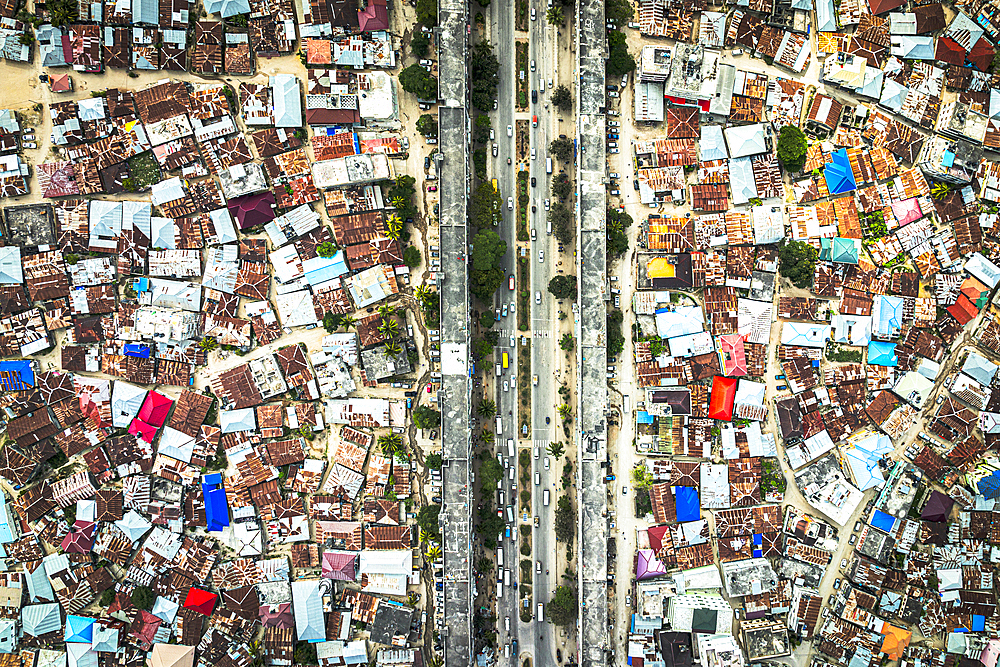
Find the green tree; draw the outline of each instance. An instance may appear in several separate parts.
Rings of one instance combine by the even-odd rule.
[[[472,223],[477,229],[483,229],[495,226],[499,218],[502,204],[499,194],[493,187],[491,183],[484,181],[477,186],[472,195],[469,215]]]
[[[475,169],[477,178],[485,181],[487,177],[487,154],[485,148],[479,147],[473,151],[473,165]]]
[[[789,279],[799,288],[807,289],[811,288],[813,281],[816,261],[818,257],[817,250],[812,246],[802,241],[790,241],[782,244],[779,250],[779,269],[780,275]]]
[[[552,224],[553,232],[559,242],[565,245],[569,245],[573,240],[575,236],[575,223],[573,214],[571,208],[560,202],[551,206],[548,214],[548,218]]]
[[[555,458],[560,458],[564,454],[565,450],[563,444],[556,442],[551,442],[546,451],[550,454],[549,455]]]
[[[393,433],[389,433],[379,436],[377,442],[383,454],[389,457],[393,457],[394,456],[402,451],[402,439],[399,434]]]
[[[623,315],[622,311],[615,309],[610,312],[607,317],[607,354],[615,358],[623,351],[625,340],[622,330]]]
[[[418,119],[415,126],[420,135],[434,137],[438,136],[438,126],[436,117],[431,114],[422,114]]]
[[[565,17],[562,6],[554,6],[546,11],[546,21],[551,24],[556,25],[560,25],[564,23]]]
[[[412,218],[416,215],[417,210],[412,201],[416,191],[415,186],[416,181],[413,176],[403,174],[398,176],[389,188],[386,194],[388,199],[396,209],[396,215],[402,219],[407,219]]]
[[[555,533],[558,540],[564,542],[572,542],[575,533],[576,521],[576,514],[573,509],[570,499],[566,494],[559,498],[555,514]]]
[[[313,665],[318,664],[316,644],[305,641],[298,641],[295,646],[293,657],[295,664],[304,665]]]
[[[437,100],[437,95],[438,83],[436,78],[419,65],[414,64],[401,71],[398,77],[400,86],[407,92],[416,95],[419,99],[426,100]],[[418,5],[422,2],[430,2],[436,4],[435,0],[418,0]]]
[[[473,345],[473,355],[477,360],[481,360],[493,353],[494,345],[484,337],[481,337],[474,340]]]
[[[805,165],[808,147],[807,141],[803,132],[794,125],[784,125],[779,132],[777,147],[777,157],[785,171],[793,173],[802,171]]]
[[[341,323],[342,316],[331,312],[326,312],[323,318],[323,324],[324,328],[328,333],[332,333],[338,329]]]
[[[623,26],[633,20],[634,12],[631,2],[628,0],[606,0],[605,5],[605,15],[606,21],[611,22],[619,26]]]
[[[114,602],[116,595],[113,587],[105,590],[102,594],[99,602],[100,606],[106,608],[110,606]]]
[[[474,126],[475,138],[476,142],[485,144],[490,141],[489,135],[492,127],[490,118],[488,115],[481,113],[476,118]]]
[[[567,162],[571,160],[573,156],[573,142],[567,138],[558,138],[550,141],[549,153],[561,162]],[[559,87],[565,89],[564,85]]]
[[[421,252],[414,246],[408,246],[404,249],[403,256],[403,262],[407,267],[414,268],[420,265],[421,261]]]
[[[206,352],[210,352],[218,347],[218,343],[215,337],[210,336],[206,336],[199,341],[198,346],[201,349]]]
[[[482,417],[489,419],[497,415],[497,405],[495,401],[487,397],[480,402],[477,407],[477,414]]]
[[[434,470],[439,470],[442,466],[442,458],[440,454],[435,452],[436,453],[429,454],[425,459],[425,464],[429,469]]]
[[[576,592],[573,588],[566,586],[559,586],[556,590],[552,598],[546,605],[546,617],[555,625],[565,626],[574,623],[578,612],[578,604]]]
[[[491,301],[493,295],[504,281],[504,273],[498,264],[507,251],[507,246],[497,233],[491,230],[480,230],[473,239],[473,249],[471,255],[470,290],[485,303]]]
[[[410,44],[411,53],[417,58],[420,59],[426,58],[429,51],[430,41],[428,34],[422,31],[415,31],[415,32],[411,39]]]
[[[418,513],[417,519],[417,523],[421,530],[431,536],[434,541],[439,542],[441,538],[440,533],[439,521],[438,520],[441,506],[437,504],[423,506]]]
[[[155,602],[156,596],[150,588],[145,586],[139,585],[134,588],[131,594],[131,599],[132,603],[135,607],[149,611]]]
[[[487,489],[494,488],[497,481],[503,476],[504,471],[499,461],[495,458],[490,456],[480,465],[479,474],[482,487]]]
[[[567,113],[572,110],[572,96],[570,90],[564,85],[558,85],[555,89],[552,95],[551,100],[553,105],[562,112]],[[552,11],[559,8],[553,7]]]
[[[564,333],[560,341],[560,348],[565,351],[569,352],[573,350],[575,345],[575,339],[572,334],[568,333]]]
[[[610,30],[608,34],[609,57],[606,63],[606,69],[608,76],[615,77],[619,77],[635,70],[636,66],[634,58],[628,51],[625,36],[623,33],[617,30]]]
[[[563,173],[560,173],[552,178],[552,194],[557,198],[564,201],[573,191],[573,186],[567,174]]]
[[[631,479],[633,486],[637,489],[647,489],[652,486],[654,480],[652,475],[643,463],[633,468],[631,472]]]
[[[440,423],[441,413],[425,405],[421,405],[414,409],[412,415],[413,421],[418,428],[425,429],[437,427]]]
[[[551,279],[548,285],[548,291],[554,295],[558,299],[571,299],[575,300],[577,296],[577,279],[575,275],[558,275]]]
[[[470,99],[474,107],[483,112],[490,112],[497,97],[497,87],[499,83],[500,64],[489,42],[484,40],[475,44],[470,50],[469,70],[471,84]]]
[[[616,208],[607,207],[607,222],[606,226],[607,232],[607,251],[610,257],[615,258],[622,256],[628,249],[628,238],[626,230],[632,225],[633,219],[626,213]]]
[[[480,315],[479,319],[479,323],[482,328],[486,329],[492,327],[496,320],[494,312],[490,310],[484,310]]]
[[[417,21],[426,27],[433,27],[437,25],[437,0],[416,0],[416,7]]]
[[[320,257],[327,258],[331,257],[337,253],[337,246],[331,242],[327,241],[319,244],[316,248],[317,255]]]

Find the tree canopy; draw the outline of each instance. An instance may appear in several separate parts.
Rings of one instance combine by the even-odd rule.
[[[437,25],[437,0],[416,0],[416,7],[417,21],[423,25],[430,28]]]
[[[606,69],[608,76],[617,77],[635,70],[636,66],[635,60],[628,50],[624,33],[617,30],[610,30],[608,34],[609,57],[606,63]]]
[[[500,64],[491,46],[488,41],[484,40],[475,44],[470,51],[470,78],[472,85],[470,100],[475,108],[484,112],[492,111],[493,103],[497,98],[497,88],[499,81]]]
[[[429,51],[430,41],[428,34],[422,31],[416,31],[412,37],[410,43],[410,48],[413,55],[418,58],[422,59],[426,57]]]
[[[420,135],[436,137],[438,134],[438,126],[436,117],[431,114],[422,114],[418,119],[415,126]]]
[[[549,153],[562,162],[569,162],[573,156],[573,142],[567,138],[558,138],[550,141]]]
[[[551,189],[554,196],[561,200],[566,200],[573,191],[573,185],[566,173],[559,173],[553,177]]]
[[[622,311],[615,309],[610,312],[607,317],[607,352],[609,356],[616,357],[623,351],[625,340],[622,330],[623,315]]]
[[[331,242],[327,241],[317,245],[316,252],[319,257],[328,258],[333,256],[337,251],[336,245]]]
[[[490,182],[484,182],[479,184],[473,192],[469,211],[470,221],[475,227],[481,230],[495,225],[496,217],[503,206],[499,195]]]
[[[565,113],[572,110],[572,96],[570,90],[564,85],[560,85],[555,88],[551,98],[552,103],[556,108]]]
[[[783,244],[779,251],[779,269],[780,275],[789,279],[799,288],[807,289],[812,286],[816,261],[818,257],[818,252],[814,247],[802,241],[792,241]]]
[[[495,487],[497,481],[500,480],[504,473],[502,466],[496,458],[490,456],[480,465],[479,474],[481,485],[484,488],[491,489]]]
[[[395,207],[400,217],[404,220],[415,216],[417,212],[417,208],[413,205],[412,198],[416,191],[414,186],[416,181],[414,177],[406,174],[398,176],[389,188],[387,194],[388,201]]]
[[[436,503],[422,507],[419,511],[417,517],[417,522],[420,528],[429,535],[436,541],[440,541],[439,513],[442,507]]]
[[[420,265],[421,261],[421,252],[414,246],[408,246],[404,249],[403,256],[403,262],[407,267],[414,268]]]
[[[413,420],[417,427],[422,429],[433,428],[439,426],[441,416],[439,412],[425,405],[421,405],[414,409],[412,415]]]
[[[578,610],[578,604],[576,592],[573,588],[566,586],[558,586],[552,598],[546,606],[546,613],[547,617],[553,624],[563,626],[568,625],[574,622],[576,618]]]
[[[629,0],[606,0],[605,5],[605,17],[606,21],[614,23],[620,27],[625,25],[633,19],[634,15],[634,10]]]
[[[499,265],[500,259],[507,253],[507,245],[493,229],[486,229],[478,232],[473,240],[473,250],[471,254],[471,269],[470,273],[471,291],[483,301],[490,301],[493,295],[503,282],[504,278],[504,272]]]
[[[568,495],[562,495],[558,501],[555,516],[555,533],[558,541],[571,542],[575,533],[576,521],[576,514],[573,510],[571,502]]]
[[[793,125],[784,125],[779,132],[777,147],[777,158],[786,172],[799,172],[804,168],[808,147],[806,137],[800,129]]]
[[[565,245],[571,243],[575,235],[575,223],[571,209],[561,202],[558,202],[551,206],[548,215],[548,219],[552,222],[553,232],[559,242]]]
[[[609,206],[607,209],[607,223],[606,227],[607,231],[607,249],[608,255],[612,258],[617,258],[624,254],[628,249],[628,238],[626,230],[632,225],[633,219],[625,212]]]
[[[438,84],[437,79],[421,66],[415,63],[401,71],[398,78],[400,85],[405,91],[415,95],[420,99],[431,100],[436,100]],[[434,3],[434,0],[418,0],[421,2],[429,1]]]
[[[435,452],[428,455],[425,459],[425,463],[428,468],[432,470],[439,470],[442,465],[442,456],[438,453]]]
[[[559,299],[576,299],[577,295],[577,279],[575,275],[557,275],[551,279],[548,285],[548,291]]]
[[[139,585],[134,588],[131,594],[131,601],[135,607],[149,611],[156,599],[156,596],[150,588],[145,586]]]

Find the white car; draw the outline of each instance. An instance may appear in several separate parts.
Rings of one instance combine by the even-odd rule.
[[[549,457],[545,457],[544,460],[543,465],[544,463],[544,469],[549,470],[550,466],[549,459]]]
[[[549,199],[545,199],[544,202],[544,207],[546,211],[549,211],[550,209],[550,201]]]
[[[544,262],[544,251],[539,249],[538,260],[540,263]]]
[[[509,137],[512,137],[513,135],[513,130],[512,125],[508,125],[507,128],[507,133]]]
[[[515,336],[511,336],[509,337],[510,343],[510,345],[512,348],[516,346]]]
[[[495,139],[495,133],[494,129],[491,128],[490,131],[490,139],[491,141]]]
[[[509,390],[509,385],[508,381],[505,380],[503,383],[503,390],[504,392],[508,392]]]
[[[498,155],[498,148],[497,144],[494,143],[492,146],[492,155],[495,157],[499,156]]]
[[[535,8],[531,8],[530,13],[530,17],[532,21],[536,21],[536,12]]]
[[[23,142],[23,146],[26,148],[31,149],[36,149],[37,145],[33,142]]]
[[[540,291],[536,291],[535,294],[535,302],[536,304],[540,304],[541,300]]]
[[[530,70],[533,72],[537,71],[536,70],[536,65],[534,60],[531,60],[530,63]]]
[[[513,210],[514,206],[514,201],[512,197],[508,197],[507,202],[508,208],[509,210]]]
[[[531,159],[534,160],[536,159],[536,150],[537,149],[533,148],[531,150]]]

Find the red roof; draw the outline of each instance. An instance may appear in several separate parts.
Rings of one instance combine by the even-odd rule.
[[[869,0],[870,9],[872,14],[879,14],[890,11],[905,4],[905,0]]]
[[[967,57],[969,61],[982,72],[986,72],[993,60],[994,56],[994,48],[985,37],[981,37],[969,53]]]
[[[978,310],[975,305],[968,298],[965,294],[960,294],[956,302],[947,308],[948,312],[963,326],[973,320],[978,314]]]
[[[51,92],[71,92],[73,89],[71,78],[69,74],[62,74],[60,75],[55,75],[50,77],[50,88]]]
[[[661,526],[648,527],[647,531],[650,547],[654,552],[659,553],[663,546],[663,538],[669,529],[669,527],[665,525]]]
[[[273,208],[275,201],[274,193],[269,191],[262,193],[234,198],[227,203],[231,215],[237,219],[241,229],[245,229],[265,224],[274,219],[275,215]]]
[[[129,427],[128,432],[131,434],[139,437],[146,442],[151,444],[155,437],[158,429],[154,426],[148,424],[137,418],[132,421]]]
[[[709,411],[708,415],[710,418],[728,421],[732,421],[733,413],[733,406],[738,382],[738,378],[732,378],[720,376],[714,376],[710,400]]]
[[[724,335],[719,337],[719,348],[720,366],[724,375],[732,377],[744,376],[747,375],[747,365],[743,337],[737,333]]]
[[[358,12],[359,25],[361,32],[366,32],[384,30],[389,27],[387,4],[386,0],[371,0],[367,5],[366,9]]]
[[[210,592],[192,587],[189,591],[184,603],[184,608],[192,609],[207,616],[211,615],[217,600],[217,596]]]
[[[152,391],[148,393],[143,405],[138,415],[139,419],[146,423],[156,427],[161,427],[164,423],[174,401],[156,392]]]
[[[963,47],[956,42],[951,37],[943,36],[938,39],[935,55],[935,60],[939,60],[946,63],[960,66],[964,64],[966,52]]]
[[[89,553],[93,547],[94,541],[95,524],[93,522],[81,521],[76,521],[69,532],[63,540],[60,546],[65,553]]]

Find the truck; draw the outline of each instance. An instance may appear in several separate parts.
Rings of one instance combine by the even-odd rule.
[[[510,570],[505,568],[504,573],[504,585],[506,586],[510,586]]]
[[[630,396],[628,395],[623,395],[623,419],[629,419],[631,413],[630,409],[631,405]]]
[[[533,115],[532,118],[532,127],[537,127],[538,124],[537,115]]]
[[[514,444],[514,440],[512,438],[508,438],[507,442],[508,454],[510,457],[514,457],[516,453]]]
[[[508,539],[510,539],[511,535],[511,530],[509,524],[506,528],[505,537]]]
[[[493,178],[491,182],[494,190],[498,195],[499,193],[498,179],[494,178]]]
[[[544,621],[544,607],[542,603],[538,603],[537,606],[536,621],[540,623]]]
[[[552,219],[547,216],[547,226],[546,231],[547,235],[552,235],[552,225],[551,220]]]
[[[509,366],[509,358],[508,351],[507,353],[506,351],[502,353],[502,368],[506,370]]]
[[[550,495],[550,490],[548,489],[544,489],[543,492],[543,503],[544,507],[549,505]]]
[[[499,415],[496,418],[496,435],[501,435],[502,433],[502,419]]]
[[[504,561],[503,551],[502,547],[498,547],[497,552],[498,567],[502,567],[503,565],[503,559]]]

